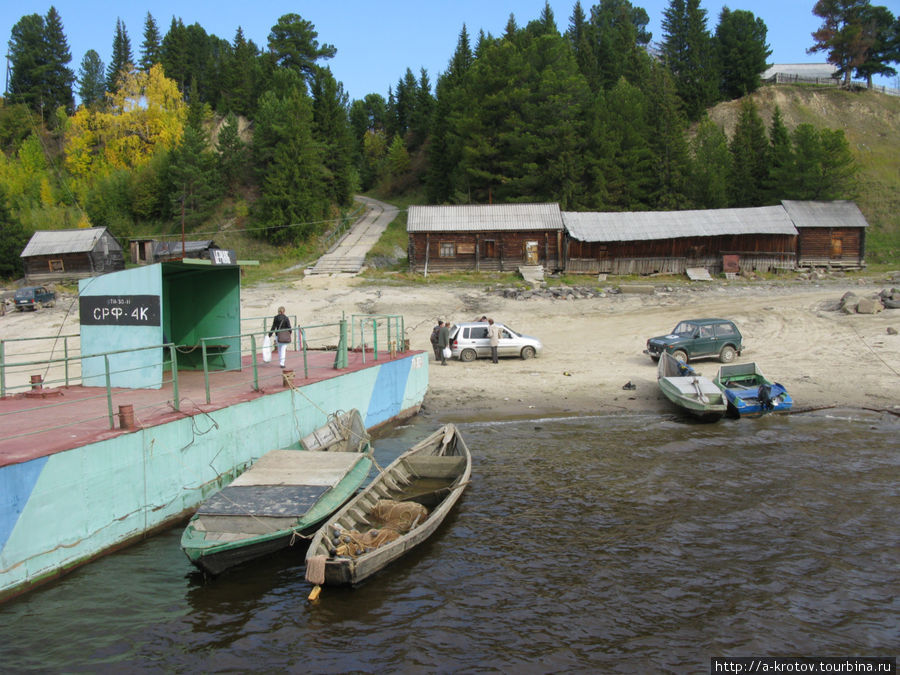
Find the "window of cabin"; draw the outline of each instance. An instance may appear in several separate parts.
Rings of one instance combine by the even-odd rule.
[[[49,270],[52,272],[64,272],[64,267],[62,259],[52,259],[48,261],[49,265]]]
[[[456,247],[454,242],[440,242],[439,247],[439,257],[444,258],[452,258],[456,256]]]

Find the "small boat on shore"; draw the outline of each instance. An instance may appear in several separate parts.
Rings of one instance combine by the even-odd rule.
[[[304,449],[279,449],[268,452],[230,484],[204,502],[189,522],[182,535],[181,546],[190,562],[213,577],[232,567],[299,543],[305,544],[326,518],[335,512],[356,493],[368,476],[373,464],[369,439],[358,410],[332,415],[327,424],[300,441]]]
[[[771,412],[786,412],[792,408],[793,401],[784,386],[765,377],[755,362],[721,366],[714,383],[724,394],[727,400],[729,414],[739,417],[743,416],[752,417],[759,416]]]
[[[726,413],[727,403],[723,393],[711,380],[698,374],[691,366],[676,359],[666,352],[661,352],[658,363],[658,383],[661,391],[670,401],[681,409],[704,421],[714,421],[719,419]]]
[[[471,455],[457,428],[451,424],[447,424],[399,456],[360,493],[327,521],[311,540],[306,559],[306,579],[315,586],[311,598],[316,597],[322,585],[355,585],[376,573],[432,535],[459,499],[468,484],[471,473]]]

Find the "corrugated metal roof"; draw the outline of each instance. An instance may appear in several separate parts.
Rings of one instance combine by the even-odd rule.
[[[36,231],[22,252],[20,257],[26,257],[40,255],[53,255],[86,252],[93,250],[97,242],[106,230],[106,227],[94,227],[77,229]]]
[[[743,234],[764,234],[797,235],[796,228],[783,207],[778,206],[752,208],[651,212],[591,212],[585,213],[563,212],[562,217],[566,228],[572,238],[584,242],[631,241]]]
[[[508,204],[486,205],[424,206],[410,206],[408,211],[407,232],[487,231],[563,230],[563,223],[558,204],[550,204]]]
[[[868,223],[856,204],[851,201],[801,201],[783,200],[782,203],[792,221],[796,227],[810,228],[815,227],[827,228],[836,227],[867,227]]]
[[[214,246],[213,240],[185,241],[183,249],[181,239],[176,241],[162,241],[156,242],[154,249],[154,256],[158,257],[165,256],[180,256],[183,250],[187,256],[189,254],[197,255],[209,249]]]
[[[776,74],[789,75],[795,75],[802,78],[815,78],[826,79],[831,77],[837,70],[836,66],[828,63],[796,63],[794,64],[774,64],[768,68],[761,74],[761,78],[765,80],[769,79]]]

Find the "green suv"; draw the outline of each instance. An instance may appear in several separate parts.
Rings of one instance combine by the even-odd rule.
[[[36,311],[40,306],[48,307],[52,306],[56,298],[56,294],[43,286],[27,286],[17,290],[15,294],[15,306],[18,311],[23,311],[27,310]]]
[[[723,363],[731,363],[742,350],[742,336],[736,325],[730,320],[712,318],[681,321],[670,334],[649,339],[644,353],[648,354],[653,360],[658,360],[663,350],[682,362],[707,357],[717,357]]]

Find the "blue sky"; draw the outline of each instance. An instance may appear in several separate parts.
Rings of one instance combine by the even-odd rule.
[[[319,42],[335,45],[338,55],[327,63],[353,100],[374,92],[384,95],[404,74],[408,66],[418,78],[421,67],[427,70],[432,83],[447,66],[464,23],[473,39],[481,29],[494,35],[502,34],[511,12],[520,26],[539,17],[545,0],[367,0],[344,0],[236,2],[232,0],[190,2],[157,0],[148,3],[101,0],[60,0],[48,2],[6,0],[0,4],[0,33],[5,44],[15,23],[24,15],[35,13],[45,15],[52,3],[61,16],[73,59],[69,66],[77,73],[84,53],[93,48],[108,65],[117,16],[124,21],[136,59],[142,42],[145,16],[149,10],[164,35],[174,15],[187,25],[197,22],[207,31],[231,42],[238,27],[261,48],[266,46],[268,33],[281,15],[294,12],[313,23],[319,34]],[[734,0],[730,2],[703,1],[700,6],[707,11],[708,28],[714,32],[722,6],[749,10],[766,23],[773,63],[799,63],[824,62],[824,53],[806,54],[812,43],[811,33],[822,24],[811,12],[816,0]],[[669,0],[632,0],[632,4],[646,9],[654,42],[661,39],[661,18]],[[550,1],[560,32],[566,30],[575,0]],[[876,0],[872,3],[886,5],[896,16],[900,11],[900,0]],[[897,77],[880,79],[877,83],[897,87]],[[586,10],[595,3],[590,0],[581,0]]]

